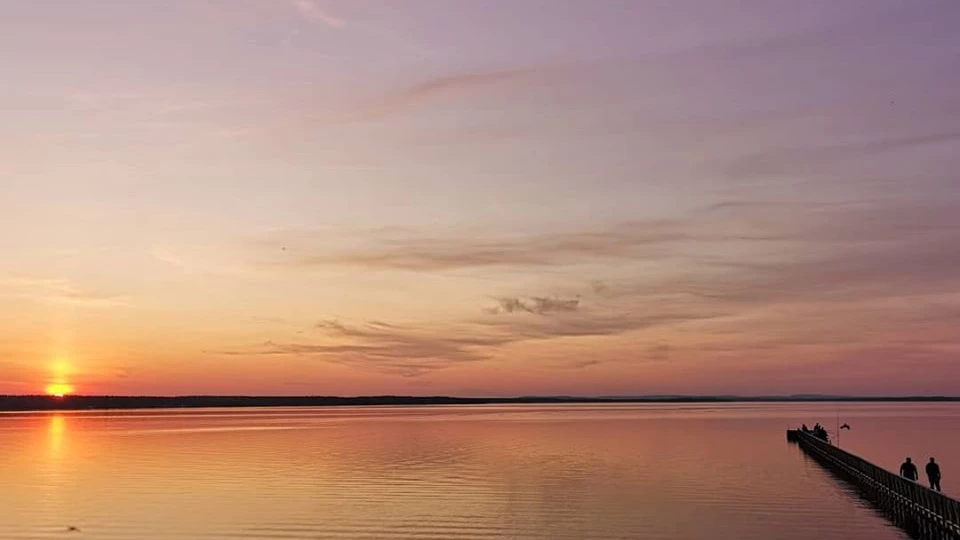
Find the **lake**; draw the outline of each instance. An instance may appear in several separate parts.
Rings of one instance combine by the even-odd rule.
[[[0,414],[0,539],[84,538],[129,539],[465,539],[899,539],[905,536],[784,437],[785,428],[819,421],[833,430],[838,417],[853,428],[842,433],[842,447],[893,470],[906,454],[923,463],[934,454],[943,465],[945,491],[956,496],[960,467],[960,404],[827,403],[749,404],[619,405],[554,405],[175,410]]]

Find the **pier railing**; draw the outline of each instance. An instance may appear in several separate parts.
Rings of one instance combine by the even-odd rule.
[[[803,450],[827,467],[840,474],[857,487],[869,498],[888,513],[894,521],[916,537],[927,539],[960,539],[960,502],[902,477],[803,431],[796,431],[791,438],[797,441]]]

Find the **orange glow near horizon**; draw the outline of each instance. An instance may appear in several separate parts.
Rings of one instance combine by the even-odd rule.
[[[50,383],[45,389],[47,394],[54,397],[61,398],[74,392],[74,386],[64,383]]]
[[[61,356],[56,359],[51,367],[52,374],[50,383],[46,386],[45,390],[46,394],[58,398],[62,398],[67,395],[74,393],[74,387],[67,382],[72,370],[67,360]]]

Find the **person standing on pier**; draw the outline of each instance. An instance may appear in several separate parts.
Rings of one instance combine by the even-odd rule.
[[[940,484],[941,474],[939,466],[935,461],[935,457],[930,457],[929,461],[925,468],[931,489],[935,489],[938,493],[941,489]]]
[[[918,471],[916,466],[912,462],[911,457],[906,457],[905,461],[900,467],[900,475],[903,477],[915,482],[918,480]]]

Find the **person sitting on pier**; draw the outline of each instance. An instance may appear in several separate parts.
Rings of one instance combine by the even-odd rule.
[[[905,478],[912,481],[916,482],[918,478],[918,474],[917,467],[912,462],[911,457],[906,457],[905,461],[900,467],[900,475]]]
[[[809,432],[809,429],[805,423],[803,424],[802,425],[801,430],[804,432]]]
[[[930,484],[930,488],[939,492],[941,489],[940,484],[941,474],[939,466],[935,461],[935,457],[930,457],[929,461],[925,468],[926,473]]]

